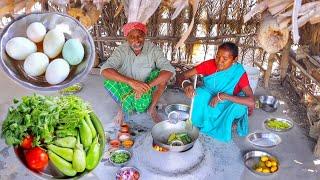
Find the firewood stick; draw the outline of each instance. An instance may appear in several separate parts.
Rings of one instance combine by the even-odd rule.
[[[319,15],[317,14],[320,10],[320,8],[316,8],[318,9],[313,9],[313,10],[309,12],[305,15],[299,18],[297,22],[299,28],[300,27],[301,27],[307,23],[310,19],[311,18],[314,16]],[[291,24],[288,28],[289,30],[293,29],[292,25]]]
[[[300,9],[299,12],[299,16],[306,14],[307,12],[315,8],[320,5],[320,1],[315,1],[317,2],[312,2],[303,4]],[[286,12],[279,14],[279,16],[287,17],[292,16],[292,13],[293,9],[291,9]]]
[[[260,13],[267,9],[268,6],[267,5],[269,0],[264,0],[264,1],[258,4],[247,13],[244,17],[244,23],[245,23],[251,19],[255,14]]]
[[[279,27],[282,29],[287,28],[291,20],[291,18],[289,17],[286,18],[279,21],[277,18],[277,22],[279,23]]]
[[[291,2],[283,2],[285,3],[281,3],[280,5],[272,7],[273,8],[268,8],[268,11],[273,15],[275,15],[276,14],[284,11],[288,8],[294,4]]]
[[[309,19],[311,20],[309,22],[312,24],[320,23],[320,15],[318,14],[316,15]]]
[[[273,8],[280,5],[284,3],[293,3],[294,0],[280,0],[282,1],[278,0],[270,0],[268,4],[268,8]]]

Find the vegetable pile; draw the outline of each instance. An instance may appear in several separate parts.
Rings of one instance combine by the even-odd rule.
[[[135,168],[127,167],[124,169],[120,169],[120,171],[118,172],[116,176],[116,180],[139,180],[140,176],[140,174]]]
[[[77,83],[73,85],[63,89],[63,90],[60,91],[61,94],[73,94],[79,92],[82,88],[82,87],[81,83]]]
[[[167,141],[169,145],[175,145],[175,142],[182,142],[183,146],[184,145],[188,144],[192,142],[192,140],[188,134],[186,133],[174,133],[170,134],[170,135]]]
[[[278,168],[278,163],[276,159],[272,157],[268,156],[263,156],[261,157],[259,162],[253,166],[253,168],[256,172],[265,173],[273,173],[277,171],[279,167]]]
[[[288,123],[281,121],[278,120],[274,118],[271,119],[267,121],[267,126],[270,128],[280,130],[284,130],[290,128],[290,125]]]
[[[130,155],[128,153],[124,152],[116,152],[112,154],[110,158],[110,159],[113,163],[120,164],[124,163],[128,161],[129,161],[130,157]]]
[[[24,150],[26,161],[29,168],[36,171],[43,171],[46,167],[49,159],[57,169],[67,176],[74,176],[79,172],[85,171],[85,169],[90,170],[94,169],[98,165],[102,153],[100,146],[104,144],[104,138],[99,142],[99,136],[104,137],[104,132],[98,119],[94,113],[90,109],[89,105],[80,98],[76,96],[67,96],[55,97],[36,95],[22,97],[22,101],[14,100],[15,106],[10,107],[6,118],[2,126],[2,132],[1,137],[5,138],[6,144],[25,149]]]

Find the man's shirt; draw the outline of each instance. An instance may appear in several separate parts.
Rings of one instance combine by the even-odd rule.
[[[136,80],[145,81],[150,74],[152,70],[156,69],[169,71],[175,74],[175,68],[171,65],[169,61],[164,55],[161,49],[149,41],[145,41],[143,48],[141,53],[137,57],[127,42],[119,46],[115,50],[109,58],[103,65],[101,68],[100,73],[105,69],[110,68],[117,70],[121,74]]]

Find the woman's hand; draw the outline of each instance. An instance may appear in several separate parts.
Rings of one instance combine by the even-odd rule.
[[[190,86],[186,86],[184,89],[185,94],[188,98],[192,98],[194,96],[195,92],[195,91],[192,85],[188,85]]]
[[[212,98],[209,104],[210,104],[210,106],[214,107],[219,103],[217,102],[221,101],[225,99],[227,95],[223,93],[219,93],[214,97]]]
[[[218,96],[214,96],[211,100],[209,104],[210,106],[215,107],[218,103],[220,100],[219,101]]]

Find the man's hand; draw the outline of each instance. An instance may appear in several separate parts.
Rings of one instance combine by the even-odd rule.
[[[136,100],[137,99],[140,99],[142,97],[143,93],[144,92],[134,91],[135,95]]]
[[[144,93],[148,92],[150,90],[150,86],[147,84],[143,82],[136,80],[132,80],[129,82],[129,86],[131,86],[135,92]]]
[[[186,96],[190,98],[192,98],[194,95],[195,91],[192,85],[190,85],[186,87],[185,86],[184,91]]]

